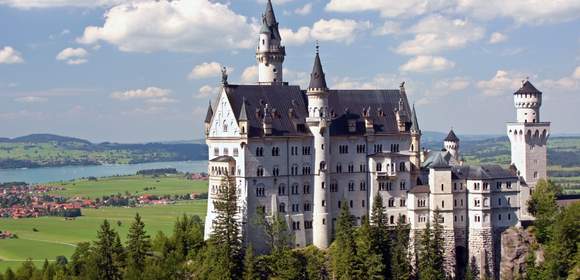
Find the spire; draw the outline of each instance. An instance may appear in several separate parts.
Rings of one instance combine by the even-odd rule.
[[[444,140],[444,141],[455,142],[459,142],[459,139],[454,132],[453,129],[451,129],[448,135]]]
[[[538,89],[534,87],[527,77],[526,79],[522,81],[522,85],[520,89],[513,94],[541,94],[541,93]]]
[[[271,31],[267,23],[266,17],[264,14],[262,17],[262,24],[261,28],[260,33],[265,34],[270,34],[271,32]]]
[[[207,124],[211,123],[211,122],[213,115],[213,110],[211,105],[211,101],[209,101],[209,104],[206,116],[205,123]]]
[[[248,120],[247,116],[246,107],[246,99],[244,96],[242,103],[242,105],[239,116],[238,121],[246,121]]]
[[[317,42],[316,49],[316,54],[313,68],[309,85],[308,89],[321,89],[326,90],[327,86],[321,62],[319,55],[319,47]]]
[[[412,109],[412,124],[410,129],[412,133],[413,132],[420,133],[420,130],[417,118],[415,107],[414,103]]]
[[[276,19],[271,1],[272,0],[268,0],[267,3],[266,9],[264,15],[265,23],[269,28],[272,32],[272,36],[276,39],[281,40],[281,37],[278,28],[278,23]]]

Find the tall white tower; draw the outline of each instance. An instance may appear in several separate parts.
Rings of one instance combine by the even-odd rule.
[[[329,92],[322,67],[317,46],[316,55],[309,85],[307,92],[309,117],[305,120],[314,138],[314,150],[315,154],[314,163],[314,186],[313,219],[313,243],[317,248],[326,249],[330,244],[330,232],[332,220],[329,213],[329,205],[327,164],[330,134],[329,128],[328,107],[328,96]]]
[[[512,164],[517,170],[518,175],[522,178],[525,183],[521,185],[520,198],[522,214],[522,219],[529,219],[531,218],[527,210],[527,202],[538,180],[542,178],[547,178],[547,140],[549,136],[550,122],[541,122],[540,115],[540,109],[542,102],[542,93],[533,86],[529,81],[525,80],[519,90],[514,93],[514,102],[517,113],[517,122],[513,122],[507,123],[507,133],[511,143],[511,158]]]
[[[262,25],[259,36],[259,40],[256,53],[256,57],[258,64],[258,84],[279,84],[283,83],[283,64],[285,57],[285,47],[281,45],[281,38],[278,27],[278,23],[276,20],[271,1],[268,0],[266,10],[262,19]]]

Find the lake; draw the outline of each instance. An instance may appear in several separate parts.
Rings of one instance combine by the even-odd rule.
[[[67,181],[84,177],[104,177],[116,175],[128,175],[135,174],[138,170],[164,168],[174,168],[181,172],[192,172],[194,173],[207,172],[207,160],[201,160],[199,161],[162,162],[135,164],[87,166],[76,166],[54,167],[42,168],[20,169],[0,169],[0,183],[7,182],[19,182],[21,181],[34,184],[37,183],[42,183],[62,181]]]

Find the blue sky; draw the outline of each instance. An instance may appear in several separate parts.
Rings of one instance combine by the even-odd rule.
[[[230,83],[250,83],[256,80],[254,45],[260,16],[265,6],[265,0],[210,1],[206,0],[153,1],[149,0],[0,0],[0,137],[12,137],[32,133],[55,133],[101,141],[137,142],[202,138],[202,122],[209,98],[216,95],[220,65],[230,67]],[[402,1],[380,0],[273,0],[274,6],[288,54],[285,63],[285,79],[291,83],[305,85],[312,65],[315,40],[320,41],[322,59],[330,88],[395,88],[405,80],[409,97],[417,106],[422,130],[447,131],[451,126],[460,134],[503,134],[506,122],[516,119],[511,95],[527,76],[544,94],[543,120],[552,122],[553,133],[580,133],[576,113],[580,104],[580,1],[489,0],[485,1],[453,0],[414,0]]]

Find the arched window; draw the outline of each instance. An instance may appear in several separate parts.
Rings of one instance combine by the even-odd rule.
[[[281,195],[281,196],[286,194],[285,184],[284,186],[284,184],[280,184],[278,190],[278,194]]]
[[[280,203],[278,209],[278,210],[280,213],[284,213],[286,212],[286,208],[285,203]]]

